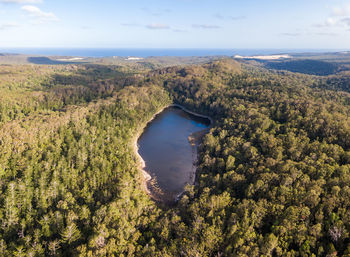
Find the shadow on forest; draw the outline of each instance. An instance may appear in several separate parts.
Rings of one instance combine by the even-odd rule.
[[[342,70],[340,65],[328,62],[316,60],[288,60],[286,61],[263,61],[265,67],[272,69],[279,70],[286,70],[292,72],[296,72],[305,74],[314,75],[325,76],[334,74]]]
[[[29,57],[28,56],[27,61],[34,64],[49,65],[69,64],[77,64],[77,62],[71,62],[61,61],[53,60],[47,57]],[[79,62],[80,65],[83,62]]]

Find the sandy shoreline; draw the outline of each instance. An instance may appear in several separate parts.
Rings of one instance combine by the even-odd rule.
[[[132,140],[132,146],[134,153],[137,158],[138,165],[138,169],[141,171],[143,180],[142,181],[142,186],[147,194],[149,194],[153,199],[157,200],[152,194],[149,188],[148,187],[148,183],[152,180],[152,176],[145,170],[146,166],[146,164],[142,157],[139,153],[139,148],[138,141],[145,129],[148,125],[151,122],[155,119],[157,115],[164,111],[166,108],[173,107],[177,107],[190,114],[200,117],[209,119],[211,123],[211,125],[213,124],[213,120],[211,117],[193,112],[180,105],[176,104],[171,104],[162,108],[153,115],[151,119],[142,126],[135,134]]]
[[[153,121],[155,117],[163,111],[163,110],[168,107],[164,107],[155,113],[150,120],[143,125],[135,134],[132,141],[132,146],[134,153],[137,158],[138,165],[138,169],[141,171],[143,180],[142,181],[142,185],[147,194],[151,195],[151,193],[147,185],[147,184],[152,178],[150,174],[145,170],[146,164],[142,157],[141,156],[138,151],[139,150],[138,141],[140,137],[143,133],[145,129],[151,121]]]
[[[213,119],[211,117],[204,115],[193,112],[180,105],[176,104],[173,104],[167,107],[176,107],[180,108],[184,111],[188,113],[199,117],[206,118],[209,120],[210,120],[211,126],[214,122]]]

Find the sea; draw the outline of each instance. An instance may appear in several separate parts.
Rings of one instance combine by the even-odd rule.
[[[40,55],[45,56],[65,56],[88,57],[110,57],[114,56],[127,57],[144,57],[142,58],[150,57],[171,56],[180,57],[203,56],[229,56],[240,55],[244,56],[261,55],[282,54],[305,53],[319,53],[341,51],[343,50],[319,49],[190,49],[188,48],[184,49],[148,48],[150,49],[132,48],[60,48],[0,48],[0,53],[15,54]]]

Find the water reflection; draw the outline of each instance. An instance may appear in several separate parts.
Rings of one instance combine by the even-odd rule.
[[[169,107],[161,113],[148,125],[138,142],[139,146],[139,152],[146,163],[146,171],[155,178],[158,185],[164,194],[173,198],[177,195],[182,192],[186,184],[193,184],[195,169],[194,163],[197,155],[197,149],[196,145],[189,142],[189,136],[196,132],[202,131],[210,126],[210,122],[208,119],[195,116],[188,113],[177,107]]]

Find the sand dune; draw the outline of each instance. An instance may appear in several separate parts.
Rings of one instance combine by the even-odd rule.
[[[239,59],[252,59],[267,60],[271,60],[284,59],[293,58],[290,55],[286,54],[282,55],[269,55],[253,56],[245,56],[235,55],[234,58]]]

